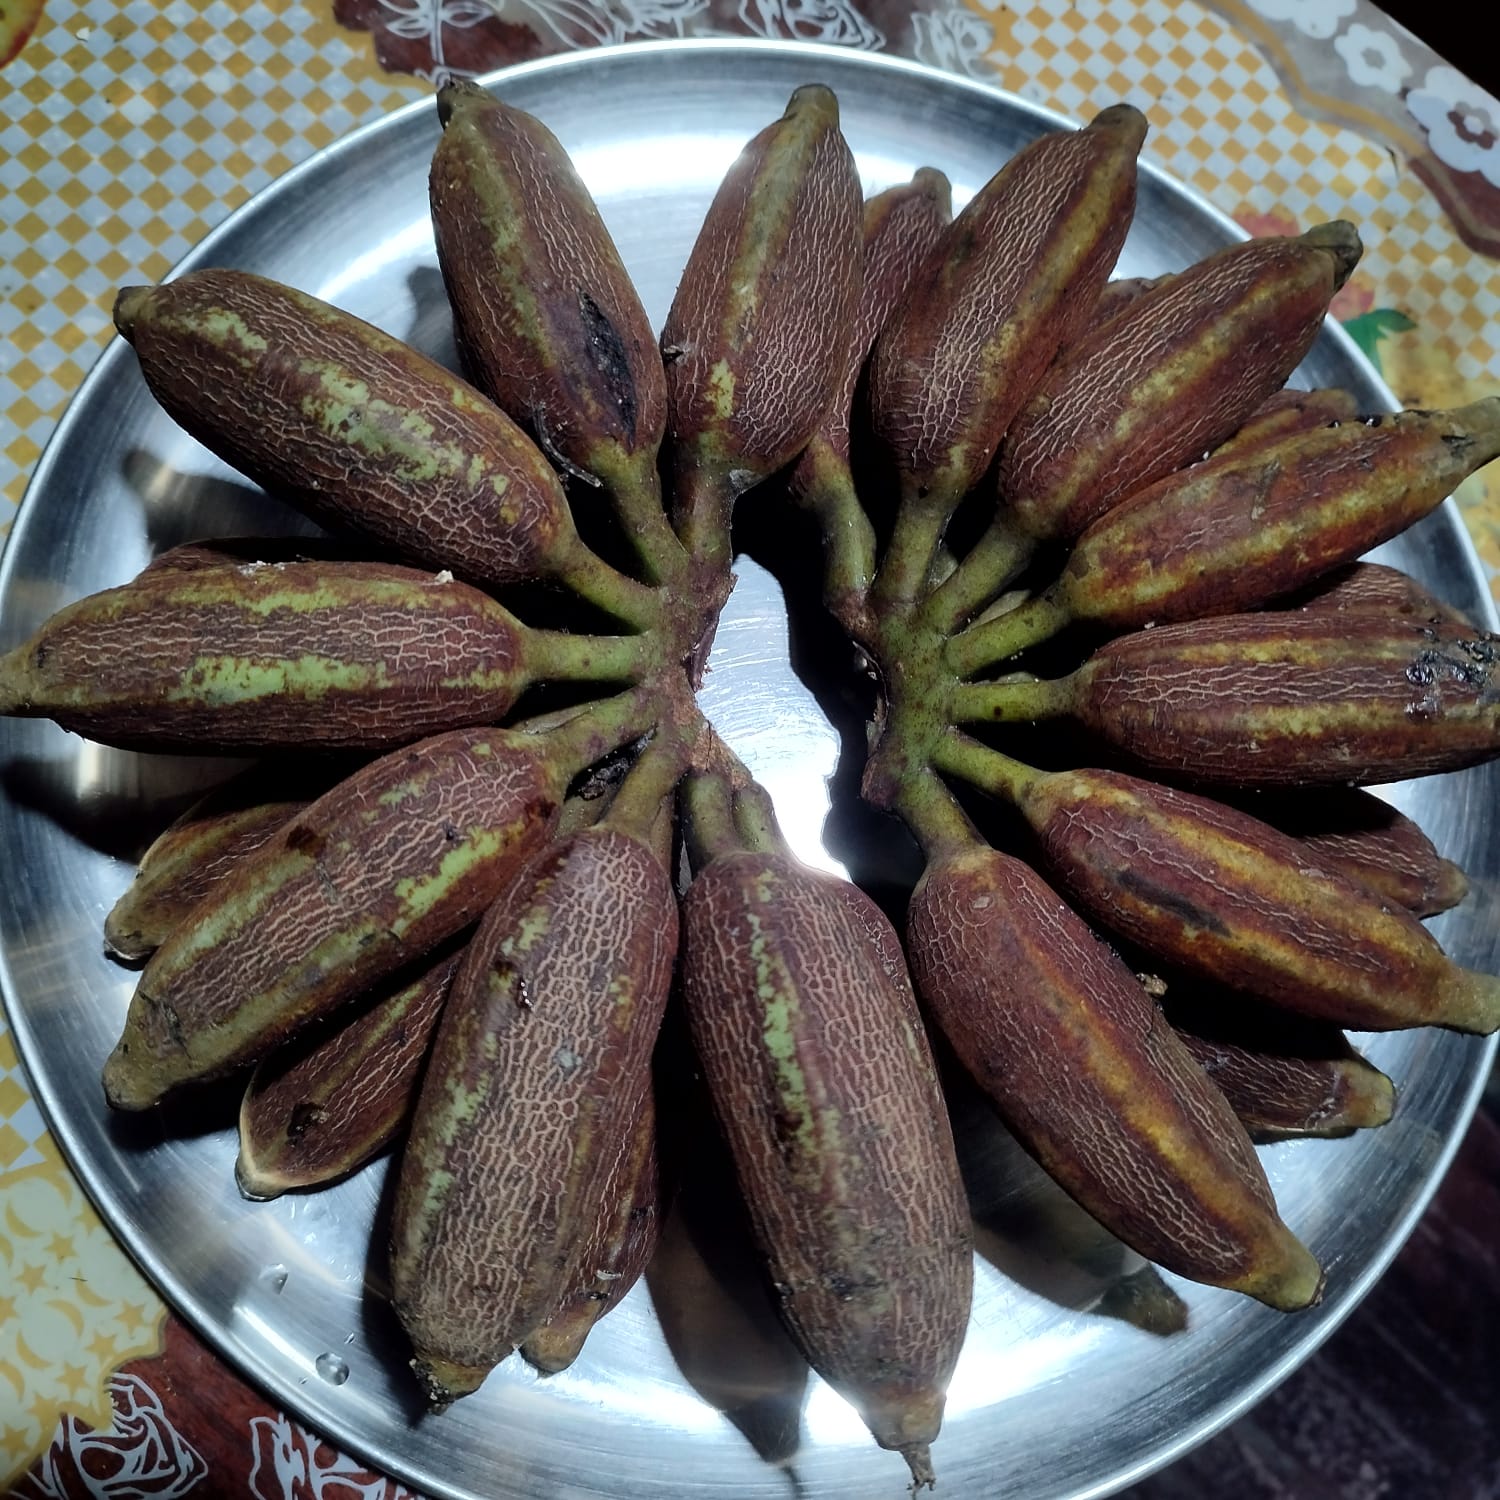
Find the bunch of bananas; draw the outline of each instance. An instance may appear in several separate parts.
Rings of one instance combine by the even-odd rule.
[[[1251,1138],[1341,1133],[1391,1116],[1393,1084],[1349,1049],[1341,1028],[1500,1027],[1500,982],[1453,965],[1417,919],[1463,899],[1464,876],[1361,785],[1466,766],[1500,751],[1496,643],[1394,571],[1357,562],[1500,452],[1500,397],[1456,411],[1359,418],[1345,393],[1284,391],[1361,249],[1349,224],[1245,243],[1153,283],[1108,280],[1131,220],[1145,119],[1126,105],[1026,146],[952,219],[947,182],[931,169],[865,203],[831,92],[810,84],[744,149],[712,202],[658,345],[588,191],[547,129],[471,84],[441,90],[432,216],[468,383],[378,330],[285,285],[217,268],[120,293],[114,314],[156,399],[191,435],[331,531],[330,541],[204,541],[165,552],[135,581],[68,606],[0,662],[0,712],[43,716],[114,746],[265,754],[266,766],[216,792],[158,839],[105,927],[117,955],[147,960],[103,1086],[124,1111],[253,1067],[241,1114],[240,1188],[254,1198],[330,1182],[400,1141],[391,1253],[393,1300],[432,1402],[463,1396],[517,1347],[543,1370],[562,1369],[651,1258],[663,1196],[651,1062],[675,979],[697,1062],[730,1150],[765,1278],[797,1346],[923,1483],[970,1311],[973,1232],[926,1025],[939,1031],[1021,1142],[1078,1203],[1129,1246],[1172,1271],[1291,1311],[1318,1300],[1324,1273],[1280,1218]],[[792,858],[765,795],[703,719],[694,698],[731,579],[731,512],[779,486],[818,519],[827,603],[878,678],[864,796],[905,821],[927,856],[902,940],[867,895]],[[1003,752],[995,724],[1070,718],[1111,766],[1040,769]],[[1041,679],[1014,659],[1055,636],[1094,649],[1068,676]],[[1014,854],[989,842],[986,798],[1009,806]]]

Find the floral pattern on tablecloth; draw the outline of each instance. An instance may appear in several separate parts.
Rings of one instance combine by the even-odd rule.
[[[1466,244],[1489,257],[1500,258],[1500,102],[1444,61],[1424,43],[1379,11],[1371,0],[1209,0],[1212,5],[1263,47],[1290,92],[1310,115],[1348,124],[1384,142],[1409,162],[1414,172],[1432,191]]]
[[[1346,211],[1362,225],[1368,253],[1334,309],[1407,405],[1455,405],[1500,387],[1500,181],[1500,104],[1362,0],[800,0],[0,0],[0,530],[59,416],[107,337],[113,290],[126,282],[158,279],[236,205],[347,130],[430,91],[433,82],[567,49],[683,35],[752,35],[893,52],[1008,88],[1077,119],[1123,97],[1151,116],[1150,156],[1256,232],[1284,232]],[[412,1500],[406,1491],[335,1452],[241,1384],[177,1322],[106,1233],[48,1136],[0,1028],[0,1477],[20,1495],[249,1495],[296,1500]],[[1500,573],[1500,484],[1469,483],[1460,498],[1486,564]],[[212,1412],[239,1448],[220,1449],[186,1437],[193,1400]]]

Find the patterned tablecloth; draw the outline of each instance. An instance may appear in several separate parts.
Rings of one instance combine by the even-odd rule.
[[[111,331],[108,310],[118,284],[156,280],[234,206],[346,130],[430,91],[433,81],[571,48],[681,35],[756,35],[888,50],[993,82],[1078,118],[1120,98],[1146,109],[1153,127],[1147,155],[1258,233],[1280,233],[1345,212],[1360,225],[1368,253],[1333,308],[1407,406],[1449,406],[1500,388],[1500,104],[1365,0],[939,0],[911,6],[872,0],[31,0],[0,0],[0,526],[5,526],[55,422]],[[170,1314],[94,1214],[51,1141],[0,1023],[0,1483],[17,1496],[393,1497],[407,1492],[332,1450],[244,1386]],[[1481,1317],[1464,1317],[1450,1289],[1460,1281],[1495,1303],[1500,1267],[1472,1227],[1500,1221],[1500,1130],[1482,1117],[1434,1210],[1385,1282],[1331,1345],[1253,1416],[1134,1495],[1201,1495],[1210,1482],[1231,1495],[1460,1497],[1498,1493],[1500,1377]],[[1492,581],[1500,572],[1500,476],[1462,489],[1459,501]],[[1469,1404],[1440,1400],[1433,1383],[1465,1392]]]

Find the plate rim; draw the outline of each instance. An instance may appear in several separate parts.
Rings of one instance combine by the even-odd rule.
[[[1339,1306],[1299,1335],[1282,1356],[1134,1464],[1069,1495],[1071,1500],[1101,1500],[1175,1462],[1258,1404],[1324,1345],[1363,1301],[1406,1243],[1441,1185],[1466,1137],[1500,1050],[1500,1032],[1477,1042],[1471,1081],[1434,1163],[1404,1215],[1390,1229],[1362,1272],[1346,1284]],[[332,1422],[293,1389],[282,1389],[217,1324],[200,1316],[195,1300],[127,1223],[122,1230],[103,1206],[94,1175],[75,1154],[71,1134],[55,1123],[67,1118],[48,1089],[39,1087],[28,1057],[35,1039],[9,998],[15,984],[6,955],[0,951],[0,1002],[28,1087],[66,1163],[111,1235],[176,1315],[277,1407],[336,1440],[340,1447],[432,1492],[461,1500],[468,1492],[405,1469],[399,1457]],[[1054,128],[1076,128],[1079,121],[1000,86],[903,57],[833,44],[748,38],[661,38],[566,51],[484,72],[477,81],[495,90],[517,79],[608,67],[633,54],[695,53],[712,56],[764,54],[915,77],[1004,103]],[[349,131],[264,184],[228,214],[174,263],[164,281],[211,259],[219,244],[258,211],[268,196],[290,190],[304,177],[326,169],[342,155],[360,150],[366,140],[434,107],[430,97],[416,98]],[[82,399],[130,350],[118,333],[107,340],[70,398],[33,469],[0,551],[0,602],[10,593],[14,563],[52,469],[81,419]],[[1441,506],[1466,569],[1479,587],[1484,627],[1500,630],[1500,617],[1473,539],[1455,501],[1449,496]],[[1234,219],[1199,191],[1150,159],[1149,149],[1141,158],[1141,171],[1182,197],[1233,241],[1252,238]],[[1391,411],[1401,406],[1383,376],[1336,319],[1327,318],[1323,328],[1365,372]]]

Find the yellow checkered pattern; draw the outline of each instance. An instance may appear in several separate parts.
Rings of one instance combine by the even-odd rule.
[[[39,1146],[46,1142],[47,1131],[39,1110],[29,1092],[11,1037],[0,1026],[0,1178],[7,1172],[32,1166],[44,1160]]]

